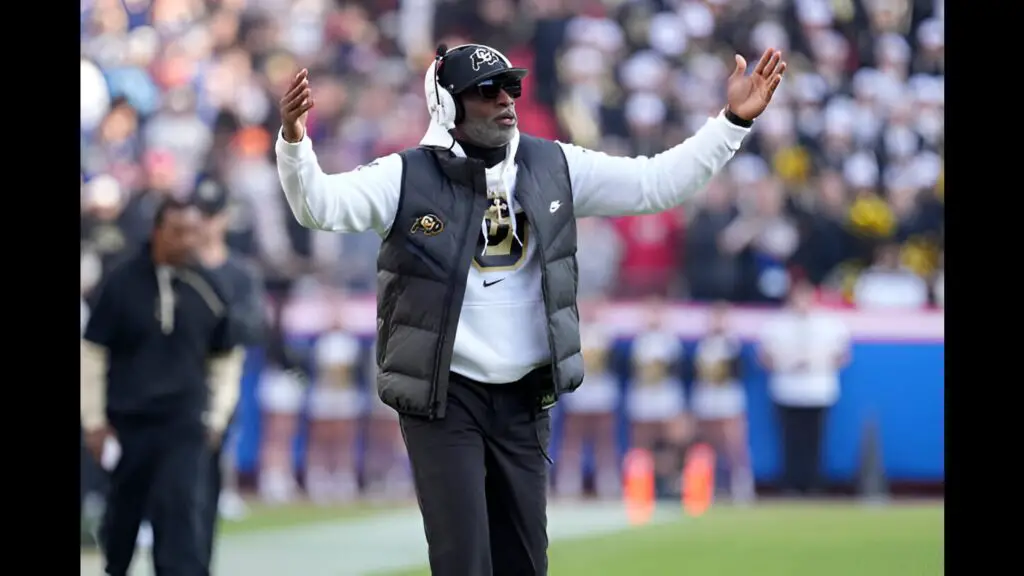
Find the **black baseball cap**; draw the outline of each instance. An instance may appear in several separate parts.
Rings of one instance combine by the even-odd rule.
[[[219,214],[224,211],[228,204],[228,195],[227,190],[223,184],[218,180],[212,177],[202,176],[198,180],[190,201],[195,206],[206,216],[214,216]]]
[[[443,44],[438,47],[438,55],[443,55],[438,76],[438,84],[454,95],[489,79],[509,78],[520,80],[528,74],[528,69],[512,67],[497,50],[484,45],[470,44],[455,47],[449,50]]]

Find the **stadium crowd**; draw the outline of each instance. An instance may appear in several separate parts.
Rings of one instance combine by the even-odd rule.
[[[869,305],[942,304],[943,184],[943,1],[939,0],[368,0],[94,0],[82,2],[82,227],[83,291],[88,292],[112,261],[141,242],[155,200],[165,194],[188,194],[201,174],[218,178],[229,192],[234,247],[259,262],[276,298],[326,285],[362,294],[373,290],[376,237],[312,233],[300,228],[288,212],[275,174],[272,144],[279,126],[275,103],[297,67],[309,67],[318,87],[310,131],[326,170],[342,171],[417,143],[426,121],[420,78],[436,42],[486,41],[532,71],[518,105],[522,130],[619,154],[654,154],[682,140],[719,107],[733,51],[754,56],[770,45],[785,50],[791,66],[774,107],[758,122],[753,136],[699,202],[667,214],[581,222],[582,289],[590,296],[637,297],[656,293],[676,298],[757,303],[779,301],[794,275],[805,276],[837,299]]]
[[[302,229],[287,208],[275,168],[273,146],[280,124],[276,103],[297,69],[307,67],[315,89],[309,131],[325,171],[348,171],[379,156],[417,145],[427,122],[422,80],[437,43],[487,42],[530,71],[517,106],[522,131],[623,155],[652,155],[683,140],[723,106],[725,81],[737,51],[752,61],[768,46],[783,50],[790,65],[784,82],[739,154],[696,202],[663,214],[579,221],[582,299],[663,297],[701,302],[780,304],[797,278],[817,285],[819,298],[844,306],[919,308],[943,305],[944,188],[943,183],[944,24],[941,0],[81,0],[82,306],[85,319],[90,295],[107,269],[146,240],[155,206],[167,195],[189,196],[200,180],[213,180],[227,195],[231,246],[258,264],[276,312],[286,302],[314,294],[372,296],[378,238],[374,233],[344,236]],[[271,364],[284,366],[289,356],[271,346]]]

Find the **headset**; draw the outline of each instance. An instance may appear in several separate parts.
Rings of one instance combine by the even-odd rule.
[[[512,64],[505,55],[493,48],[477,44],[465,44],[456,46],[450,49],[444,44],[440,44],[437,48],[434,61],[428,70],[425,85],[428,109],[432,115],[436,114],[436,120],[449,131],[464,118],[464,109],[461,103],[450,91],[452,86],[442,87],[439,82],[439,75],[448,54],[468,48],[484,48],[496,54],[504,63],[507,67],[511,68]]]

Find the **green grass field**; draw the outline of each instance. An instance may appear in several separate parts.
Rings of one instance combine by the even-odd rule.
[[[797,502],[767,501],[750,508],[716,507],[700,519],[688,518],[674,505],[658,509],[654,524],[628,528],[621,505],[613,503],[554,503],[549,507],[550,571],[551,576],[857,576],[940,576],[944,570],[944,518],[942,502],[894,504],[882,507],[867,507],[856,502]],[[421,519],[413,504],[363,505],[321,508],[303,502],[276,508],[253,504],[250,516],[241,522],[223,522],[216,574],[256,576],[430,576],[426,567],[409,570],[426,562],[426,551]],[[99,576],[101,559],[95,552],[83,552],[81,576]],[[147,553],[139,552],[132,576],[152,576]]]
[[[938,576],[944,573],[944,515],[942,504],[895,505],[875,508],[853,504],[766,504],[751,508],[718,507],[699,519],[682,518],[666,523],[629,529],[621,533],[594,538],[556,542],[550,549],[550,573],[554,576],[636,575],[652,576],[688,574],[698,576]],[[430,576],[426,568],[416,571],[392,572],[387,576]]]

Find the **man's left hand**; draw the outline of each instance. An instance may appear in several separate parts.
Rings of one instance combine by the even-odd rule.
[[[728,109],[741,119],[751,121],[763,113],[780,83],[787,66],[780,51],[767,48],[751,75],[744,75],[748,64],[742,55],[735,55],[736,67],[728,80],[727,91]]]

